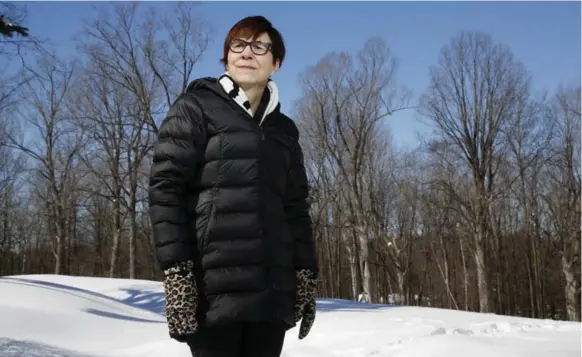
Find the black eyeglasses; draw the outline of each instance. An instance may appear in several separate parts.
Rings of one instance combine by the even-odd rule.
[[[263,55],[271,49],[271,44],[259,41],[248,42],[244,40],[240,39],[235,39],[230,42],[230,50],[235,53],[242,53],[248,45],[250,47],[252,52],[256,55]]]

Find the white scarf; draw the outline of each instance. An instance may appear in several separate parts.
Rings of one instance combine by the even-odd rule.
[[[225,92],[248,113],[253,116],[252,110],[248,98],[243,90],[238,86],[230,76],[228,72],[226,72],[220,76],[218,80]],[[274,111],[279,103],[279,91],[275,82],[270,79],[268,80],[267,87],[270,92],[269,102],[261,119],[259,125],[263,123],[263,121],[267,115]]]

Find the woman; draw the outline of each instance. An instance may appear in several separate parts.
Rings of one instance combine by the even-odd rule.
[[[301,320],[299,339],[305,338],[315,320],[315,289],[318,270],[308,203],[308,185],[296,124],[280,111],[279,94],[276,84],[270,79],[280,68],[285,56],[285,47],[281,35],[264,16],[243,18],[230,30],[224,42],[223,63],[227,71],[218,78],[203,78],[193,81],[171,107],[159,129],[150,176],[149,203],[157,260],[165,276],[166,312],[170,337],[188,344],[194,356],[238,356],[271,357],[280,356],[286,332]]]

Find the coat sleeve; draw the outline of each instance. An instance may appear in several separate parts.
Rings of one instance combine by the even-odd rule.
[[[188,195],[188,189],[194,181],[196,175],[197,157],[203,149],[206,135],[206,130],[203,120],[203,114],[192,97],[183,93],[173,104],[170,108],[158,131],[157,139],[154,144],[153,157],[149,180],[149,214],[153,232],[156,259],[161,269],[165,270],[180,263],[192,261],[196,259],[196,237],[191,224],[193,217],[189,217],[187,205]]]
[[[317,260],[316,248],[314,240],[312,222],[310,214],[310,205],[308,200],[309,192],[309,188],[304,161],[304,157],[302,149],[298,141],[298,133],[295,126],[295,137],[294,148],[291,155],[291,162],[285,199],[285,210],[287,217],[287,221],[294,238],[294,258],[296,270],[303,269],[309,269],[317,276],[319,270]]]

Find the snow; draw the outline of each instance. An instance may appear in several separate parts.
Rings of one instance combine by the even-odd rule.
[[[187,346],[168,338],[164,311],[164,295],[161,283],[152,281],[47,275],[23,275],[0,278],[0,356],[21,357],[191,357]],[[433,308],[378,305],[322,298],[318,303],[318,316],[310,334],[304,341],[297,338],[298,327],[289,331],[284,346],[282,357],[472,357],[578,357],[581,353],[581,323],[511,317]]]

